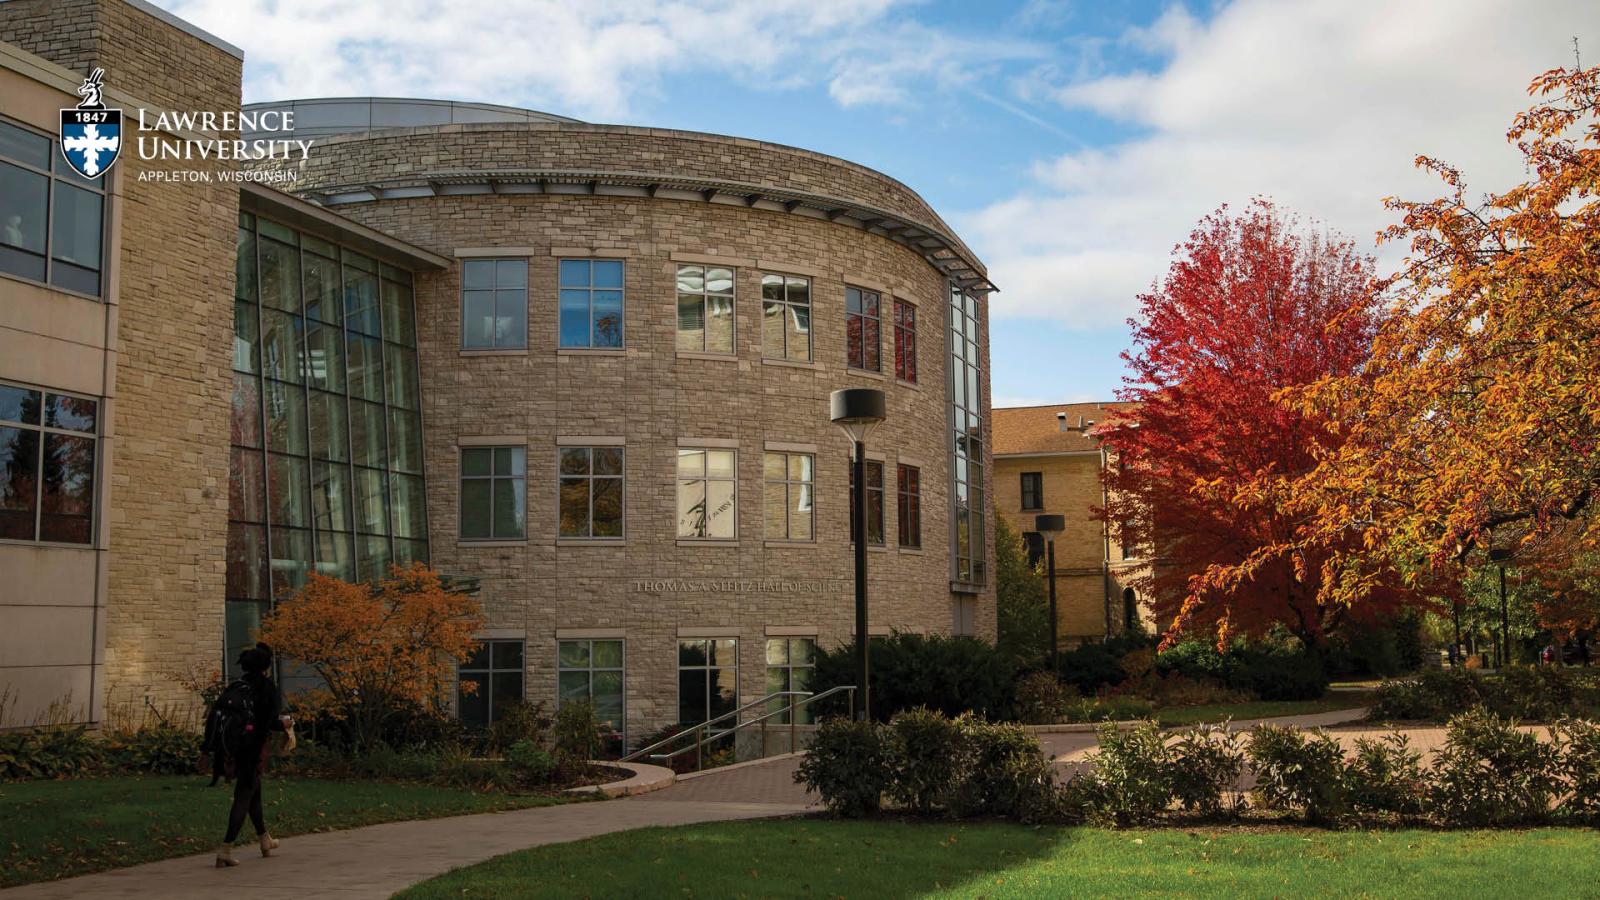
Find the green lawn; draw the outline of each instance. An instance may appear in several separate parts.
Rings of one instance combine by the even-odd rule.
[[[1333,832],[1302,830],[1269,831],[1038,829],[1006,824],[871,822],[796,819],[639,830],[511,854],[432,879],[397,895],[404,899],[476,897],[807,897],[890,898],[907,897],[1218,896],[1596,896],[1595,860],[1600,854],[1600,832],[1557,829],[1491,832]]]
[[[0,887],[81,874],[214,849],[221,840],[231,799],[231,786],[207,787],[208,779],[195,776],[130,777],[0,784]],[[565,798],[476,793],[427,785],[269,778],[264,788],[265,813],[270,832],[280,836],[353,827],[384,822],[547,805]],[[247,822],[243,835],[253,838],[254,832]]]
[[[1301,701],[1255,701],[1182,707],[1157,708],[1153,715],[1163,726],[1181,726],[1204,722],[1219,722],[1225,719],[1239,720],[1309,714],[1365,707],[1371,699],[1370,693],[1342,691],[1329,693],[1317,700]]]

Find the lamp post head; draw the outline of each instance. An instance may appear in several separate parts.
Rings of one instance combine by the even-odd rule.
[[[837,425],[855,442],[865,442],[867,436],[876,425],[884,420],[886,413],[885,395],[881,390],[866,388],[833,390],[830,397],[830,413],[832,422]]]
[[[1513,556],[1512,551],[1504,548],[1497,548],[1488,550],[1487,557],[1488,561],[1503,564],[1511,560]]]
[[[1035,530],[1051,541],[1065,530],[1065,516],[1058,514],[1042,514],[1035,517]]]

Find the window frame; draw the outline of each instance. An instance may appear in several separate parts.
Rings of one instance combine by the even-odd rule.
[[[675,305],[674,347],[678,353],[695,353],[724,357],[736,357],[739,351],[737,286],[739,269],[731,265],[721,265],[681,262],[676,264],[674,275],[674,290],[675,304],[681,304],[684,297],[699,297],[702,320],[700,348],[688,348],[681,346],[683,331],[676,311],[679,307]],[[725,351],[708,349],[709,339],[709,319],[708,303],[713,298],[726,298],[729,306],[729,326],[730,332],[729,349]],[[713,269],[727,270],[730,274],[728,293],[714,292],[707,289],[708,281],[707,273]],[[685,269],[700,269],[702,288],[699,292],[686,292],[677,287]]]
[[[1044,510],[1043,495],[1043,471],[1031,471],[1019,473],[1019,502],[1021,511],[1040,511]]]
[[[45,178],[47,187],[44,214],[44,278],[37,279],[0,268],[0,276],[39,286],[104,303],[108,286],[106,282],[111,217],[109,209],[113,195],[109,183],[112,173],[104,170],[95,180],[84,179],[67,165],[62,155],[59,137],[9,116],[0,115],[0,122],[46,140],[48,144],[49,167],[43,170],[28,162],[9,156],[0,157],[0,162]],[[99,246],[100,258],[96,271],[98,291],[90,293],[56,283],[53,277],[57,261],[55,231],[57,212],[56,207],[59,183],[84,190],[100,198]],[[42,255],[19,247],[4,246],[8,249],[32,256]],[[88,268],[63,260],[63,264],[82,269]]]
[[[867,547],[887,547],[887,525],[885,519],[885,492],[884,476],[886,469],[885,461],[869,458],[865,460],[867,501],[868,506],[866,527],[871,525],[875,493],[877,502],[878,521],[882,530],[878,540],[871,540],[872,534],[868,534]],[[849,461],[851,510],[849,516],[851,523],[850,542],[853,546],[857,539],[856,518],[858,506],[856,498],[855,471],[853,456]],[[875,466],[878,472],[878,488],[871,487],[871,476]]]
[[[675,527],[676,540],[728,544],[737,543],[739,539],[739,453],[735,447],[680,446],[676,448],[674,482],[674,512],[678,521]],[[705,482],[704,496],[708,508],[704,523],[704,530],[708,533],[701,535],[687,535],[682,532],[682,515],[678,512],[680,496],[686,482]],[[732,533],[731,537],[716,537],[709,534],[710,517],[709,513],[710,485],[713,481],[732,484],[732,508],[733,514]],[[707,454],[707,464],[703,474],[684,476],[679,467],[685,454],[696,452]],[[732,455],[732,476],[710,476],[709,457],[710,453],[727,453]]]
[[[808,451],[764,450],[763,455],[763,540],[799,543],[816,543],[816,454]],[[767,515],[765,500],[766,487],[782,484],[785,496],[783,534],[777,537],[770,531],[771,522]],[[809,537],[795,537],[791,519],[796,510],[794,499],[797,487],[810,487],[810,506],[807,512],[810,519]],[[791,477],[791,460],[794,456],[810,459],[810,480],[797,480]],[[770,479],[766,472],[767,457],[779,456],[783,458],[783,479]]]
[[[608,638],[558,638],[556,642],[556,679],[555,688],[556,710],[560,709],[565,700],[561,686],[561,675],[568,672],[582,672],[587,674],[587,696],[592,705],[594,698],[594,673],[599,672],[614,672],[618,673],[621,706],[614,729],[623,736],[623,744],[626,745],[627,723],[627,693],[626,682],[627,660],[627,640],[623,637]],[[594,647],[595,643],[615,643],[619,645],[620,655],[619,665],[615,667],[608,666],[598,667],[594,665]],[[584,667],[571,667],[563,663],[562,644],[588,644],[587,657],[590,663]]]
[[[893,318],[895,373],[897,380],[910,384],[918,384],[916,316],[917,316],[917,305],[896,297],[893,301]]]
[[[882,374],[882,344],[883,300],[881,292],[851,285],[845,285],[845,331],[847,368],[851,370]],[[876,351],[873,357],[875,365],[866,365],[869,349]],[[868,338],[869,324],[873,325],[875,340],[869,345]],[[869,296],[876,312],[871,314],[866,312]],[[859,334],[852,335],[852,322],[859,322]],[[851,312],[852,294],[857,308]]]
[[[898,462],[896,466],[897,522],[898,548],[906,549],[922,549],[921,515],[922,511],[921,467]],[[911,540],[907,540],[909,528]]]
[[[627,461],[626,446],[616,444],[606,445],[558,445],[556,452],[556,487],[557,539],[571,541],[593,541],[624,542],[627,535],[626,473]],[[595,480],[615,480],[618,484],[620,521],[618,535],[594,535]],[[564,499],[562,489],[563,481],[584,479],[588,486],[587,534],[567,534],[563,532],[562,504]],[[562,455],[573,450],[587,450],[589,457],[589,472],[581,475],[572,475],[562,472]],[[621,454],[621,463],[618,474],[595,474],[594,469],[594,454],[595,450],[614,450]]]
[[[699,637],[678,636],[675,647],[675,675],[677,699],[676,712],[679,723],[688,724],[683,718],[682,672],[697,671],[706,672],[704,702],[707,717],[700,722],[713,719],[711,699],[712,680],[708,672],[732,668],[733,674],[733,709],[740,707],[740,640],[738,636]],[[714,644],[724,641],[732,642],[731,664],[718,663],[714,665],[708,660],[705,664],[697,666],[685,666],[681,660],[684,644],[702,642]],[[734,725],[715,726],[711,731],[719,732],[731,729]]]
[[[557,258],[556,271],[556,345],[559,350],[574,350],[622,353],[627,349],[626,314],[627,306],[626,280],[627,276],[627,259],[617,257],[591,257],[566,256]],[[568,291],[584,291],[587,297],[588,342],[581,344],[564,344],[563,332],[561,295]],[[597,291],[614,291],[619,295],[618,342],[615,346],[601,346],[596,343],[596,325],[594,296]],[[621,275],[617,289],[595,287],[593,268],[595,263],[613,263],[619,266]],[[589,278],[586,286],[567,286],[562,283],[561,272],[566,262],[583,262],[589,264]]]
[[[530,266],[528,258],[517,256],[462,257],[458,260],[460,289],[458,306],[459,350],[466,352],[523,351],[529,348],[528,336],[530,328],[529,289]],[[502,290],[511,291],[520,290],[522,297],[522,318],[523,324],[518,343],[501,345],[496,332],[488,346],[467,345],[467,296],[469,291],[466,275],[468,263],[486,262],[491,264],[495,272],[493,284],[485,290],[493,296],[495,307],[495,318],[498,319],[498,299]],[[503,289],[499,287],[498,276],[499,264],[503,262],[516,262],[522,264],[523,276],[520,288],[509,286]],[[484,288],[473,288],[473,292],[482,292]]]
[[[784,671],[784,691],[794,691],[793,671],[799,669],[808,670],[815,677],[817,653],[817,641],[815,636],[807,635],[779,636],[769,635],[765,637],[764,656],[765,679],[762,690],[772,694],[770,682],[774,671]],[[778,713],[770,722],[777,725],[788,725],[795,700],[791,698],[775,698],[769,702],[765,711]],[[796,665],[793,660],[793,646],[798,640],[810,644],[811,649],[808,663]],[[811,704],[803,707],[795,724],[804,725],[815,724],[815,709]],[[776,641],[784,644],[784,663],[772,664],[772,646]],[[809,681],[806,689],[810,690],[815,681]]]
[[[810,276],[763,270],[760,274],[762,287],[761,295],[762,327],[761,344],[762,360],[767,361],[809,364],[815,362],[814,309],[814,279]],[[786,319],[793,315],[793,309],[802,306],[807,310],[807,327],[805,331],[807,339],[806,353],[803,359],[795,357],[789,346],[789,332]],[[784,343],[783,356],[768,356],[766,344],[767,310],[769,306],[781,306],[784,324],[782,332]],[[766,297],[767,278],[783,278],[783,300],[773,300]],[[790,298],[791,279],[805,285],[805,300],[802,304]]]
[[[102,508],[103,462],[102,443],[107,400],[74,392],[57,390],[22,382],[3,380],[0,385],[39,394],[39,422],[35,424],[9,419],[0,419],[0,426],[38,435],[34,472],[34,494],[32,502],[32,538],[0,538],[0,543],[22,545],[85,549],[98,548]],[[93,458],[90,464],[90,509],[88,529],[89,541],[81,542],[43,539],[46,444],[47,436],[52,434],[65,437],[88,439],[93,446]],[[93,432],[86,432],[46,424],[45,411],[52,396],[65,397],[95,403],[95,418]]]
[[[486,710],[484,728],[489,729],[494,723],[495,674],[517,674],[521,680],[519,702],[527,703],[528,669],[527,642],[525,638],[483,638],[477,642],[482,645],[487,665],[482,668],[469,667],[458,662],[456,669],[456,718],[461,720],[461,698],[460,687],[462,674],[486,675]],[[516,644],[521,646],[521,655],[522,664],[520,668],[499,668],[494,665],[494,646],[501,644]]]
[[[457,540],[463,543],[484,542],[524,541],[528,539],[527,502],[527,449],[525,445],[509,444],[467,445],[458,447],[457,506]],[[495,534],[494,482],[499,480],[520,481],[523,501],[523,526],[521,536],[502,536]],[[464,532],[465,519],[461,512],[461,502],[464,495],[464,483],[469,480],[489,482],[489,496],[490,500],[488,530],[490,535],[479,537],[469,537]],[[494,472],[494,451],[504,449],[523,452],[522,474],[499,475]],[[488,451],[490,455],[490,471],[488,475],[468,475],[464,472],[466,456],[469,451]]]

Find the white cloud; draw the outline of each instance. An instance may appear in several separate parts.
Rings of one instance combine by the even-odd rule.
[[[1600,58],[1600,5],[1588,0],[1511,3],[1488,0],[1434,0],[1397,4],[1343,0],[1238,0],[1202,23],[1178,7],[1123,37],[1123,46],[1137,53],[1159,53],[1164,62],[1154,71],[1127,71],[1055,86],[1055,101],[1129,124],[1138,136],[1118,144],[1073,152],[1036,165],[1031,187],[963,219],[963,232],[984,257],[1003,292],[996,298],[997,315],[1049,318],[1083,329],[1115,325],[1135,311],[1135,295],[1165,273],[1170,252],[1201,216],[1224,202],[1239,204],[1262,194],[1365,243],[1393,218],[1380,205],[1385,195],[1424,199],[1439,194],[1437,182],[1412,167],[1417,154],[1440,157],[1462,168],[1474,190],[1501,189],[1526,174],[1504,135],[1513,114],[1527,106],[1526,85],[1535,74],[1572,61],[1572,37]],[[1386,246],[1380,262],[1395,263],[1403,250]]]

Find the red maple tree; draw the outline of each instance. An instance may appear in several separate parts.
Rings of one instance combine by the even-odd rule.
[[[1205,217],[1178,249],[1165,280],[1140,297],[1140,316],[1130,320],[1134,347],[1122,355],[1132,371],[1118,397],[1136,405],[1096,429],[1117,462],[1105,468],[1108,500],[1101,514],[1122,544],[1150,548],[1157,562],[1141,580],[1169,642],[1184,634],[1214,634],[1220,643],[1240,635],[1257,635],[1281,624],[1312,648],[1354,611],[1376,614],[1383,603],[1324,607],[1318,601],[1323,559],[1314,547],[1276,552],[1290,543],[1297,525],[1283,500],[1289,481],[1315,467],[1319,452],[1340,439],[1327,422],[1290,409],[1276,398],[1282,389],[1357,370],[1369,352],[1382,309],[1374,288],[1373,261],[1346,239],[1313,231],[1263,198],[1236,212],[1224,207]],[[1373,598],[1400,600],[1387,573],[1373,572]]]

